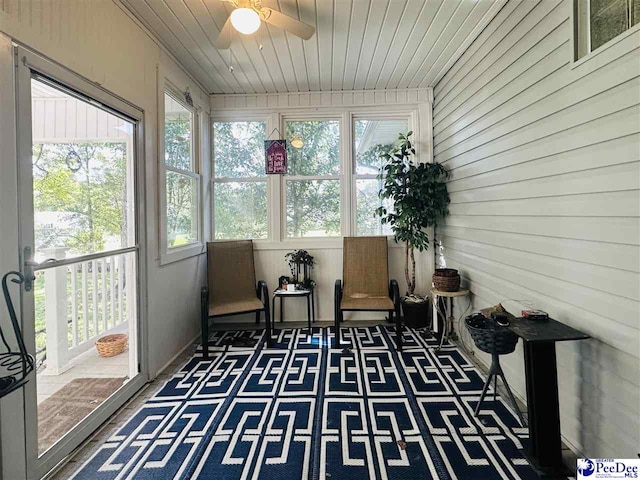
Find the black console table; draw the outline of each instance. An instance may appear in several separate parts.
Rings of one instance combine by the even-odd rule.
[[[527,455],[533,467],[541,474],[556,477],[563,477],[565,470],[562,460],[556,355],[555,343],[561,341],[581,340],[591,338],[582,332],[555,320],[529,320],[525,318],[511,317],[508,329],[523,339],[526,379],[527,406],[530,440],[530,446]]]

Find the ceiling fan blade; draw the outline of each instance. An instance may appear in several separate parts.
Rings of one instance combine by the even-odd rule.
[[[260,12],[264,15],[264,21],[270,24],[283,29],[288,32],[301,38],[307,40],[313,36],[315,32],[315,27],[302,22],[290,16],[284,14],[276,10],[274,10],[268,7],[263,7]]]
[[[230,17],[228,17],[214,44],[217,49],[226,49],[230,48],[232,36],[232,30],[233,28],[231,22]]]

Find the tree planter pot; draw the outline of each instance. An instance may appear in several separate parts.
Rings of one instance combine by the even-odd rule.
[[[402,307],[405,325],[412,328],[423,328],[429,325],[431,312],[430,304],[428,300],[418,303],[402,300]]]

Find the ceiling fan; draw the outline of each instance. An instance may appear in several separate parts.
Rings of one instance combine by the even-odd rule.
[[[283,29],[288,32],[301,38],[307,40],[312,37],[315,32],[315,28],[292,17],[271,8],[262,6],[261,0],[222,0],[231,4],[234,8],[230,16],[226,21],[215,43],[216,48],[221,49],[226,49],[230,47],[232,34],[232,27],[241,33],[249,35],[257,31],[263,21],[272,25]]]

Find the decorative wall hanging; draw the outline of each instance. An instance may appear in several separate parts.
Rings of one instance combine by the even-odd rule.
[[[265,160],[266,174],[287,174],[287,152],[286,148],[287,142],[283,139],[279,139],[275,140],[265,140]]]

